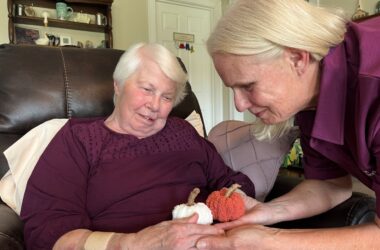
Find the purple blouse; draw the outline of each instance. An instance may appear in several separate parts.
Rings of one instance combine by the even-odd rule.
[[[304,153],[305,176],[308,178],[323,179],[335,178],[350,174],[356,177],[367,186],[376,192],[377,214],[380,218],[380,75],[380,16],[360,23],[350,23],[343,43],[331,50],[321,63],[322,71],[319,97],[316,111],[304,111],[296,115],[296,122],[300,127],[302,135],[301,142]]]
[[[254,185],[247,176],[233,171],[225,164],[212,144],[198,135],[194,128],[184,120],[176,118],[169,118],[165,127],[158,134],[142,139],[129,135],[116,133],[105,126],[103,119],[71,119],[55,136],[39,160],[28,182],[20,215],[25,223],[25,238],[28,249],[50,249],[61,235],[73,229],[84,228],[100,231],[126,232],[135,232],[146,227],[171,218],[171,212],[175,205],[187,202],[187,197],[195,186],[202,190],[196,202],[204,201],[210,192],[237,182],[248,195],[254,196]]]

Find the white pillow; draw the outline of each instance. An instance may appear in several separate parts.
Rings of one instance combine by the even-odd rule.
[[[196,130],[200,136],[204,137],[203,122],[202,124],[201,116],[194,110],[186,119]]]
[[[57,132],[61,129],[68,120],[69,119],[55,119],[44,122],[31,130],[3,152],[8,162],[9,167],[9,171],[4,175],[0,181],[0,195],[2,200],[18,214],[20,214],[21,207],[23,198],[28,180],[35,166],[41,155]]]

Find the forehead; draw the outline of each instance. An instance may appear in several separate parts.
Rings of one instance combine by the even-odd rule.
[[[248,56],[243,56],[228,54],[214,54],[213,57],[213,61],[216,69],[218,73],[226,85],[232,85],[251,81],[261,70],[262,66],[255,57],[250,55]]]
[[[144,83],[149,84],[155,87],[160,88],[167,91],[171,91],[175,90],[176,86],[176,83],[165,74],[161,69],[155,62],[150,60],[143,61],[136,71],[134,75],[135,79],[140,83]]]

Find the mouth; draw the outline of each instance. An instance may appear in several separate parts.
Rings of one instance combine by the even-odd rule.
[[[151,122],[153,122],[155,119],[149,116],[143,115],[139,115],[145,120]]]
[[[256,112],[252,112],[256,117],[261,118],[262,118],[262,117],[265,112],[265,110],[261,110],[263,111]]]

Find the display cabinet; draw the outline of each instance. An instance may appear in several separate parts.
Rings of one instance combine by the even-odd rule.
[[[19,43],[16,38],[16,28],[21,25],[26,25],[34,27],[43,27],[45,26],[65,29],[65,32],[72,30],[100,33],[104,34],[104,47],[113,48],[112,23],[111,7],[114,0],[68,0],[64,1],[48,0],[8,0],[7,4],[9,21],[8,26],[10,43],[14,44]],[[62,20],[56,17],[56,2],[63,2],[73,9],[72,15]]]

